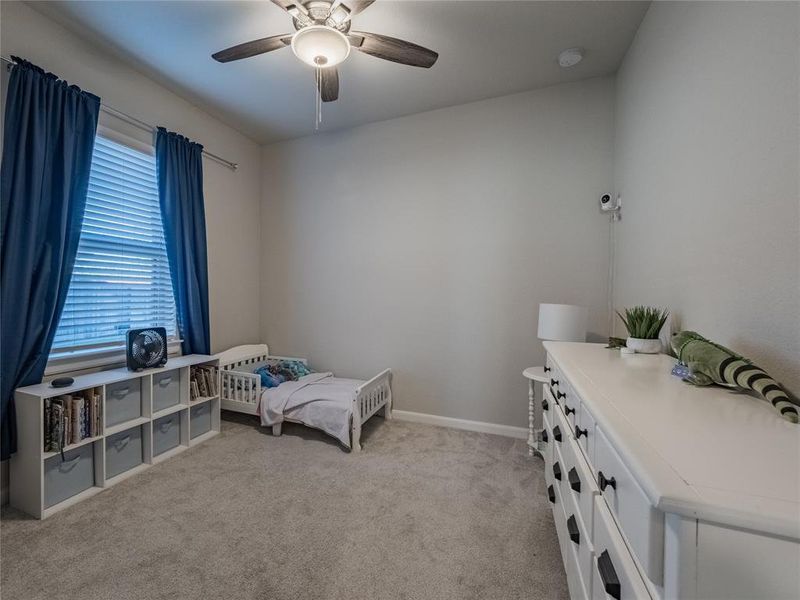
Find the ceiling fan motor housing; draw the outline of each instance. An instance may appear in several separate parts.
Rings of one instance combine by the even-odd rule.
[[[351,24],[350,19],[338,19],[333,16],[337,10],[342,11],[342,16],[346,16],[349,12],[343,5],[339,5],[340,8],[336,9],[332,13],[331,8],[334,3],[321,0],[313,0],[300,5],[300,10],[305,10],[302,19],[294,16],[292,20],[294,28],[298,31],[306,27],[317,25],[325,25],[346,34],[350,30]]]

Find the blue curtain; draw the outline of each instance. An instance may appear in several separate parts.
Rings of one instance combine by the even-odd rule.
[[[6,100],[2,163],[0,173],[0,381],[2,443],[1,452],[3,460],[16,451],[17,436],[13,394],[15,388],[41,382],[66,297],[76,255],[84,212],[100,103],[99,98],[65,82],[26,61],[12,57],[15,62],[10,78]]]
[[[156,136],[156,151],[159,193],[166,245],[177,311],[178,327],[182,340],[182,350],[184,354],[210,354],[210,342],[206,233],[203,189],[202,146],[182,136],[159,127]]]

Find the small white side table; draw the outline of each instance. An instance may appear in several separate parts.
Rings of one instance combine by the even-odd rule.
[[[529,433],[527,443],[529,447],[529,456],[536,454],[543,456],[539,446],[537,431],[535,428],[535,383],[545,384],[549,380],[544,371],[544,367],[538,366],[526,368],[523,372],[523,376],[528,379],[529,395],[528,393],[529,407]]]

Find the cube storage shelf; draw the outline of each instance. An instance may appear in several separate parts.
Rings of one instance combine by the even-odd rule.
[[[190,400],[190,366],[219,366],[216,358],[204,355],[189,355],[170,359],[165,367],[134,372],[126,369],[115,369],[76,377],[72,386],[55,389],[46,383],[16,389],[15,393],[18,434],[18,451],[10,460],[10,505],[37,518],[43,519],[216,435],[220,430],[220,400],[218,395]],[[46,399],[77,394],[90,389],[101,390],[103,423],[100,435],[66,446],[63,453],[44,451],[44,407]],[[216,381],[219,390],[219,375],[217,370]]]

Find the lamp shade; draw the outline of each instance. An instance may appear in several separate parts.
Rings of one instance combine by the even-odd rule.
[[[539,304],[538,338],[544,340],[585,342],[586,334],[588,318],[588,308],[579,306],[562,304]]]

